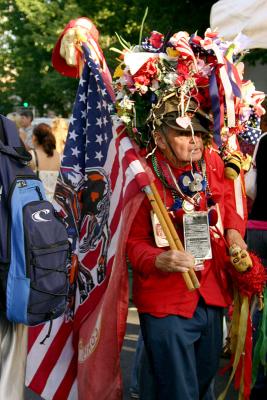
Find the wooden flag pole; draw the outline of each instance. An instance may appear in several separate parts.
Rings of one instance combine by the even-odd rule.
[[[162,213],[171,233],[173,239],[176,245],[176,249],[184,252],[184,248],[182,243],[172,222],[164,204],[162,200],[154,183],[151,183],[151,186],[152,192],[160,209],[161,213]],[[194,288],[199,288],[200,284],[194,270],[190,269],[188,273],[189,273],[192,282],[194,286]]]
[[[158,218],[164,233],[165,234],[168,241],[171,249],[174,250],[178,250],[177,245],[173,237],[169,227],[163,214],[153,193],[151,186],[145,186],[144,190],[151,204],[153,210],[157,216]],[[182,275],[188,289],[188,290],[192,291],[196,288],[195,287],[188,272],[183,272]]]

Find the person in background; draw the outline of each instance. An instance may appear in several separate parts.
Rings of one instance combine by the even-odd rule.
[[[52,201],[56,184],[58,173],[60,166],[60,156],[56,149],[56,141],[51,128],[48,124],[42,123],[34,127],[33,131],[32,140],[34,148],[30,150],[32,156],[32,160],[30,164],[31,168],[35,171],[42,181],[43,182],[47,198],[50,201]]]
[[[67,135],[68,131],[68,124],[66,120],[66,119],[58,117],[57,117],[52,120],[51,128],[56,140],[56,149],[59,154],[62,154],[64,150]]]
[[[19,132],[21,127],[20,125],[20,122],[21,118],[19,114],[15,112],[12,112],[8,114],[7,113],[6,118],[7,118],[14,122],[15,123],[18,130]]]
[[[267,268],[267,218],[266,195],[266,174],[267,166],[266,162],[267,146],[267,135],[263,135],[260,139],[256,157],[257,181],[256,179],[257,189],[256,197],[253,203],[251,211],[249,215],[247,230],[247,243],[249,250],[254,251],[260,258],[266,270]],[[261,400],[266,399],[267,387],[267,376],[264,372],[264,367],[260,365],[256,381],[251,393],[251,400]],[[265,323],[266,325],[266,321],[262,321],[263,314],[262,310],[255,310],[253,317],[253,324],[254,328],[253,335],[253,342],[256,343],[260,329],[260,326]],[[267,113],[261,117],[261,129],[263,133],[267,133]],[[267,103],[263,104],[263,105],[267,111]]]
[[[31,110],[23,110],[20,114],[20,122],[19,120],[20,127],[20,131],[19,129],[21,139],[22,139],[27,149],[32,148],[33,145],[32,140],[32,133],[33,129],[32,124],[33,118],[33,114]]]

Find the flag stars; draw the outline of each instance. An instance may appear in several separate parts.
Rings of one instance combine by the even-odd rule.
[[[71,131],[69,133],[69,139],[71,139],[75,141],[78,136],[75,132],[75,130]]]
[[[71,149],[72,153],[72,155],[78,157],[79,153],[81,153],[78,149],[78,147],[73,148]]]
[[[108,141],[108,137],[106,132],[104,135],[104,139],[106,143]]]
[[[103,138],[101,134],[99,135],[96,134],[96,138],[95,142],[98,143],[101,147],[102,141],[103,143]]]
[[[75,116],[72,115],[70,119],[70,124],[71,126],[74,122],[75,121],[78,119],[73,117]]]
[[[73,165],[73,167],[74,171],[79,173],[81,170],[81,168],[79,164],[77,164]]]
[[[112,104],[108,104],[108,111],[111,112],[113,111],[113,105]]]
[[[79,94],[80,100],[79,98],[79,102],[84,102],[85,104],[86,100],[86,93],[85,92],[81,94]]]
[[[102,96],[105,96],[107,93],[105,88],[101,90]]]
[[[87,110],[82,110],[81,112],[81,116],[82,120],[83,118],[86,119],[87,114]]]
[[[102,110],[101,109],[101,101],[99,101],[98,100],[96,109]]]
[[[101,151],[97,152],[95,152],[95,157],[100,163],[101,161],[104,156],[103,156]]]
[[[100,118],[96,118],[97,122],[96,123],[97,127],[98,125],[101,129],[103,122],[102,124],[102,119]]]
[[[83,88],[83,84],[87,81],[85,80],[82,78],[81,78],[79,83],[81,87],[82,86]]]
[[[107,118],[108,117],[104,116],[103,121],[104,126],[106,126],[108,122]]]

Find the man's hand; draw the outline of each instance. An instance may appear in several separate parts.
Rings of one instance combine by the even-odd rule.
[[[236,245],[240,247],[242,251],[247,249],[247,245],[243,239],[241,235],[237,230],[233,229],[229,229],[227,230],[226,231],[225,236],[227,243],[229,246],[230,248],[232,245]]]
[[[192,268],[194,267],[195,263],[195,258],[190,254],[186,252],[177,250],[169,250],[167,251],[162,253],[158,256],[157,256],[155,264],[156,268],[164,272],[187,272]]]

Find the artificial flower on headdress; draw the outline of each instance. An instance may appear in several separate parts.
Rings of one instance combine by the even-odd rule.
[[[212,124],[213,140],[221,151],[222,158],[226,161],[237,149],[230,147],[231,137],[245,136],[247,140],[255,141],[259,132],[258,119],[263,113],[261,103],[264,98],[264,93],[256,91],[252,83],[243,80],[239,59],[244,51],[244,38],[239,35],[233,42],[225,42],[218,33],[207,29],[203,38],[195,34],[191,35],[183,31],[174,33],[167,41],[159,31],[152,31],[150,36],[143,40],[140,45],[124,47],[122,54],[123,61],[114,78],[114,86],[116,94],[116,104],[119,114],[126,125],[130,136],[138,143],[141,148],[148,148],[151,142],[155,116],[153,110],[174,94],[178,103],[177,107],[178,119],[187,117],[186,107],[192,99],[197,103],[197,110],[208,116]],[[125,98],[126,102],[121,100]]]
[[[159,52],[161,49],[163,45],[164,41],[164,35],[159,32],[155,31],[152,31],[150,35],[150,37],[145,38],[143,42],[142,43],[142,48],[146,51],[155,52]]]

